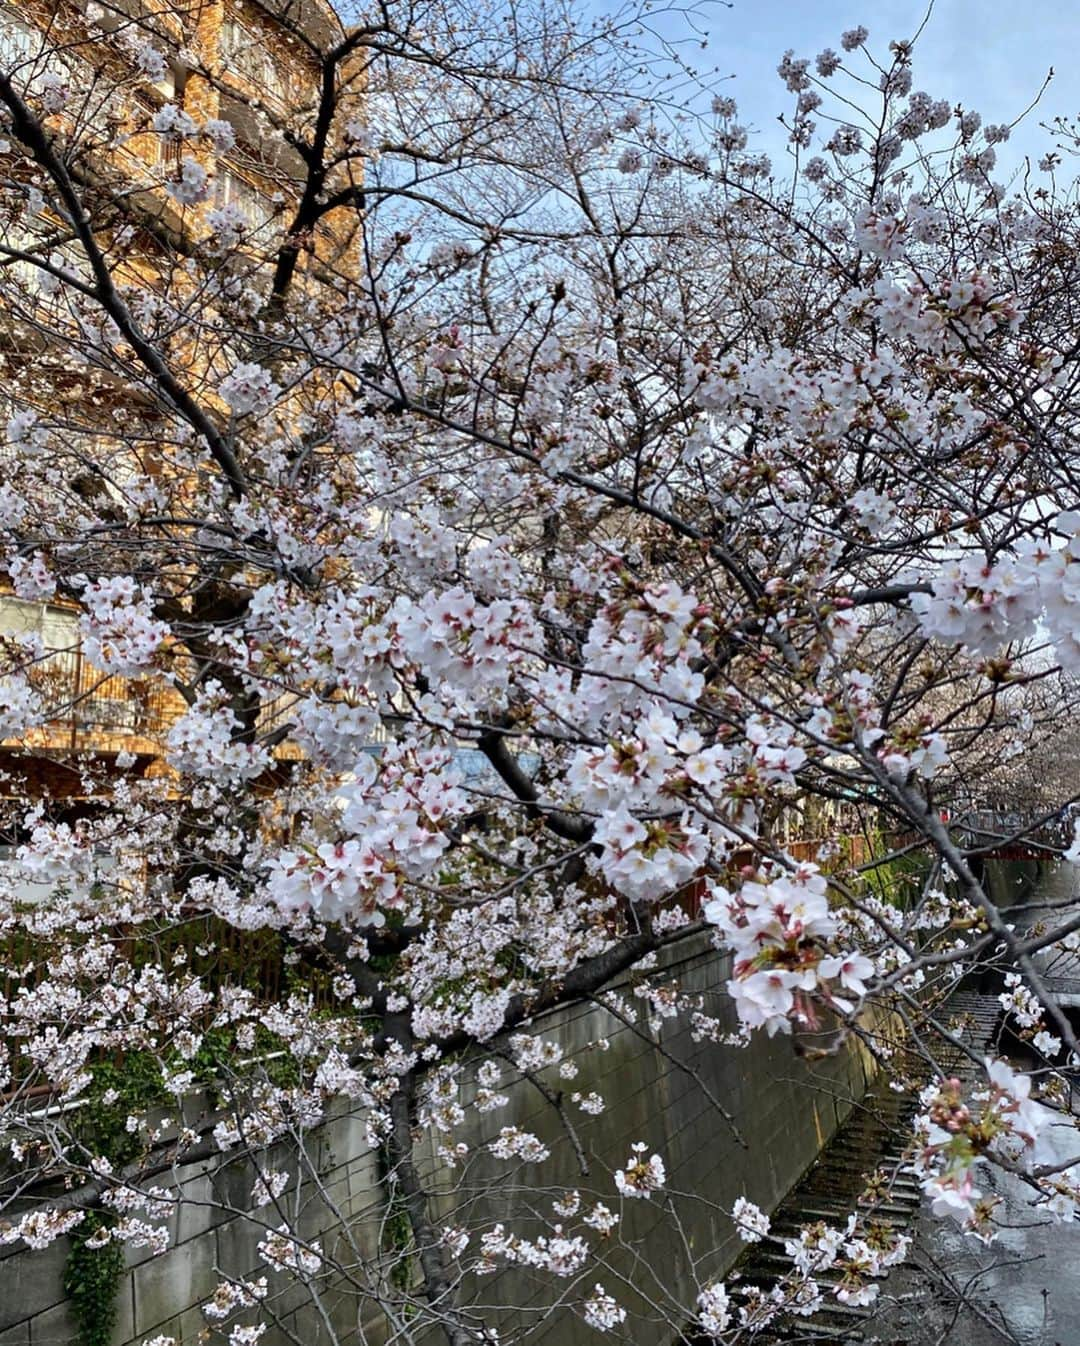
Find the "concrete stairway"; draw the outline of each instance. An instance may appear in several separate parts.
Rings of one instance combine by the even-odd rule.
[[[910,1229],[923,1198],[917,1179],[902,1170],[919,1086],[930,1077],[929,1063],[910,1049],[898,1065],[915,1086],[898,1093],[884,1078],[870,1090],[810,1170],[772,1215],[771,1238],[750,1246],[727,1280],[729,1290],[741,1284],[768,1288],[792,1269],[790,1259],[782,1248],[782,1240],[796,1238],[802,1226],[819,1221],[842,1229],[853,1210],[859,1213],[858,1235],[877,1225],[898,1233]],[[862,1341],[874,1307],[853,1307],[842,1304],[828,1293],[840,1280],[838,1273],[827,1272],[816,1278],[827,1295],[824,1306],[810,1318],[789,1317],[752,1339],[757,1343],[814,1343],[818,1346]],[[962,991],[953,995],[938,1019],[977,1053],[989,1049],[1000,1018],[1000,1007],[994,997]],[[941,1068],[962,1078],[975,1068],[963,1052],[947,1043],[934,1054]]]

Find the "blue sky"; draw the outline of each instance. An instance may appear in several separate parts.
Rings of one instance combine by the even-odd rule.
[[[1018,164],[1026,153],[1038,159],[1053,143],[1037,124],[1058,114],[1080,115],[1080,7],[1075,0],[938,0],[914,55],[914,87],[980,112],[986,122],[1011,122],[1036,95],[1052,65],[1056,73],[1040,104],[999,155],[999,162]],[[707,51],[683,48],[701,69],[736,75],[724,88],[739,101],[741,118],[760,131],[753,144],[779,161],[784,138],[775,125],[776,115],[792,103],[774,68],[787,47],[812,58],[827,45],[839,50],[840,33],[861,23],[870,29],[869,46],[879,61],[886,57],[890,39],[911,37],[927,11],[923,0],[736,0],[731,8],[709,4],[706,17],[710,35]],[[662,24],[667,37],[686,32],[685,22],[670,14]],[[604,0],[589,0],[592,10],[612,12]]]

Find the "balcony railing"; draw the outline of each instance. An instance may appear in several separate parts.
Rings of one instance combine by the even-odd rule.
[[[46,730],[68,740],[70,747],[91,747],[95,737],[127,736],[157,739],[182,712],[185,703],[172,689],[158,680],[130,678],[104,674],[85,659],[80,644],[71,648],[50,652],[28,672],[29,680],[41,695],[44,704],[52,710]]]

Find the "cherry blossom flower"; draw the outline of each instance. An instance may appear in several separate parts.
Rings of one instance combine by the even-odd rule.
[[[266,369],[254,363],[240,363],[219,383],[219,393],[235,414],[263,413],[273,404],[280,390]]]
[[[732,1209],[732,1216],[740,1239],[745,1243],[759,1242],[769,1232],[770,1224],[769,1217],[758,1207],[742,1196],[736,1200]]]
[[[591,1327],[600,1332],[607,1332],[623,1323],[626,1318],[626,1310],[598,1283],[593,1288],[591,1296],[583,1302],[582,1312],[585,1322]]]
[[[206,200],[210,190],[209,177],[206,169],[196,160],[186,156],[181,160],[177,175],[167,183],[167,191],[181,206],[190,207],[197,205]]]
[[[632,1153],[627,1161],[624,1169],[616,1170],[614,1176],[615,1185],[621,1196],[633,1198],[649,1199],[653,1193],[662,1189],[666,1181],[666,1169],[659,1155],[653,1154],[647,1161],[644,1157],[647,1146],[642,1142],[637,1142],[631,1146]]]

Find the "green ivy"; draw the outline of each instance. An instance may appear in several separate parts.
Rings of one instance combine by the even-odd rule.
[[[116,1169],[132,1161],[139,1152],[141,1141],[126,1129],[127,1116],[162,1102],[168,1097],[163,1088],[159,1063],[148,1053],[130,1053],[118,1062],[100,1061],[91,1066],[93,1081],[88,1094],[88,1106],[77,1113],[77,1137],[89,1151],[108,1160]],[[90,1210],[71,1235],[71,1247],[65,1265],[63,1287],[71,1302],[78,1333],[77,1346],[108,1346],[117,1317],[117,1296],[124,1267],[123,1246],[110,1240],[98,1247],[88,1245],[92,1235],[115,1224],[116,1213],[106,1210]]]
[[[89,1067],[92,1077],[85,1106],[73,1115],[74,1138],[89,1154],[107,1159],[115,1171],[137,1159],[145,1141],[127,1130],[127,1118],[172,1102],[162,1083],[162,1069],[191,1069],[213,1094],[225,1067],[236,1068],[237,1049],[231,1028],[210,1028],[205,1032],[198,1050],[189,1061],[168,1052],[163,1060],[149,1052],[130,1052],[116,1059],[93,1062]],[[117,1318],[116,1299],[124,1269],[123,1245],[110,1240],[98,1247],[88,1245],[94,1234],[115,1224],[118,1216],[110,1210],[91,1210],[72,1233],[63,1278],[63,1290],[70,1300],[78,1332],[74,1346],[108,1346]],[[242,947],[217,957],[212,969],[196,968],[201,973],[257,986],[263,960],[280,951],[268,941],[248,940]],[[280,1087],[294,1086],[300,1082],[301,1066],[278,1036],[259,1026],[251,1055],[260,1062],[271,1082]],[[324,1002],[320,1014],[335,1015],[329,971],[304,965],[284,967],[283,991],[316,992],[316,1002]],[[152,941],[145,941],[143,962],[153,962],[162,952]],[[407,1222],[399,1221],[394,1238],[404,1238]],[[12,950],[11,940],[0,944],[0,952]]]
[[[406,1292],[412,1287],[415,1271],[415,1245],[406,1203],[395,1178],[387,1146],[383,1144],[379,1149],[380,1187],[387,1195],[386,1210],[381,1223],[383,1250],[396,1256],[390,1271],[390,1282],[399,1290]]]
[[[920,891],[927,872],[927,858],[918,851],[880,861],[862,872],[862,881],[865,888],[875,893],[877,897],[902,911],[910,910],[913,898]]]
[[[88,1241],[93,1234],[115,1222],[115,1216],[112,1212],[90,1211],[71,1236],[71,1248],[65,1265],[63,1288],[70,1300],[77,1329],[79,1346],[109,1346],[117,1316],[117,1293],[124,1266],[123,1246],[111,1241],[99,1247],[88,1247]]]
[[[90,1066],[93,1081],[88,1093],[88,1105],[77,1116],[77,1134],[80,1141],[97,1155],[103,1156],[115,1166],[126,1164],[137,1156],[140,1146],[139,1138],[130,1134],[126,1129],[127,1116],[166,1102],[170,1096],[163,1090],[160,1064],[150,1052],[132,1052],[117,1061],[99,1061]],[[104,1101],[108,1095],[115,1095],[109,1102]]]

